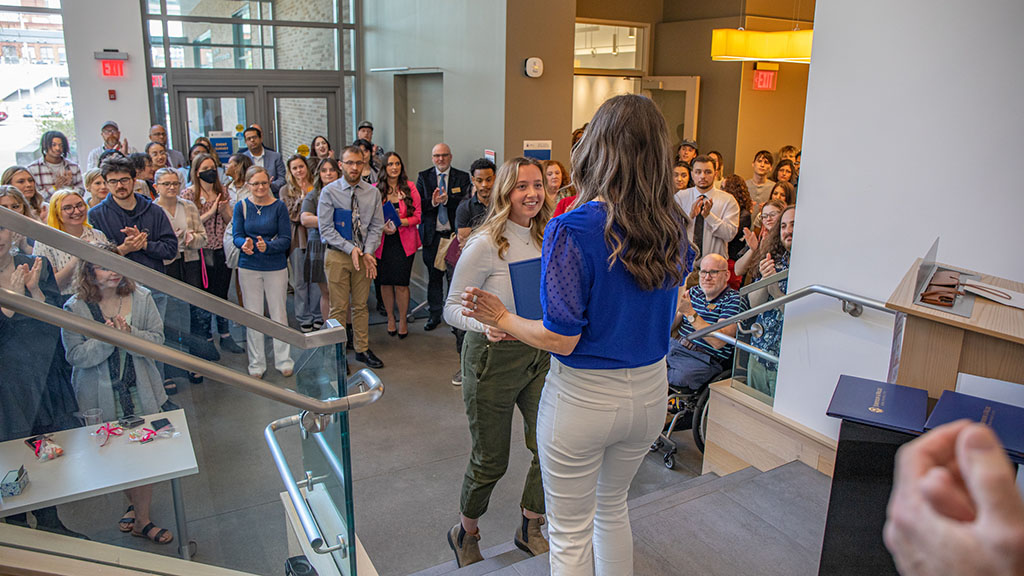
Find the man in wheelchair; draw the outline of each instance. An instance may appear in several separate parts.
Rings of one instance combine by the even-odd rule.
[[[672,326],[670,348],[667,360],[668,386],[678,391],[698,391],[730,367],[734,347],[709,335],[691,342],[685,338],[691,333],[746,310],[744,301],[737,291],[727,286],[729,275],[727,259],[713,252],[700,260],[698,285],[687,290],[683,286],[679,290],[676,313]],[[737,328],[735,323],[719,331],[723,334],[735,337]]]

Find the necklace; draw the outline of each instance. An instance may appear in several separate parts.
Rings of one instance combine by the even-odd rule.
[[[124,299],[124,296],[120,296],[117,310],[114,314],[109,316],[105,313],[103,313],[103,317],[107,320],[112,320],[116,317],[122,315]]]
[[[14,264],[14,260],[13,255],[10,255],[10,259],[6,264],[1,267],[0,268],[0,275],[5,274],[8,270]]]

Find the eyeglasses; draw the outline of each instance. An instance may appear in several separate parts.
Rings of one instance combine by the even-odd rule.
[[[699,273],[700,276],[713,277],[721,273],[727,272],[727,270],[700,270]]]
[[[262,181],[258,182],[254,181],[250,181],[248,185],[252,188],[262,188],[271,186],[269,181]]]
[[[443,158],[450,157],[452,153],[445,153],[441,154],[432,154],[432,158]]]
[[[366,163],[363,161],[345,161],[341,162],[341,164],[346,167],[360,167],[364,165]]]
[[[132,182],[133,178],[129,177],[126,177],[118,179],[106,179],[105,182],[109,185],[127,185]]]
[[[87,210],[86,204],[81,202],[71,205],[62,205],[61,208],[62,212],[71,213],[79,210],[83,211]]]
[[[106,128],[100,132],[104,135],[110,135],[114,134],[118,132],[118,130],[111,128]]]
[[[177,188],[180,187],[180,182],[176,181],[169,181],[167,182],[158,182],[154,185],[156,186],[165,187],[173,187]]]

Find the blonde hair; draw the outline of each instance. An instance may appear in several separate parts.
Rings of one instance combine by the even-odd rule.
[[[537,159],[517,157],[506,161],[497,171],[486,219],[472,235],[489,236],[498,249],[499,258],[503,259],[509,248],[509,242],[505,234],[505,226],[509,218],[512,206],[510,196],[516,185],[520,168],[527,166],[535,166],[539,171],[543,180],[544,174],[541,163]],[[552,207],[546,198],[542,198],[540,212],[532,218],[530,223],[531,237],[539,249],[542,245],[545,227],[552,214]]]
[[[88,205],[81,193],[76,190],[70,189],[61,189],[54,193],[50,199],[50,206],[47,218],[47,224],[51,227],[62,231],[66,231],[62,217],[62,207],[64,200],[70,196],[78,196],[86,205],[86,210],[88,210]],[[83,222],[84,228],[91,228],[87,218]]]

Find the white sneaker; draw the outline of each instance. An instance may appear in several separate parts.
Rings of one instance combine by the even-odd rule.
[[[463,376],[460,368],[456,373],[453,374],[451,381],[452,385],[459,387],[462,385]]]

